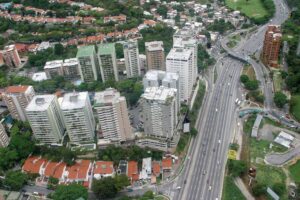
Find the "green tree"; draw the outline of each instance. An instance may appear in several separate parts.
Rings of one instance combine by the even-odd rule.
[[[6,173],[4,181],[4,184],[10,188],[11,190],[15,190],[16,191],[20,190],[25,183],[26,183],[27,179],[27,175],[19,171],[10,171]]]
[[[9,146],[10,149],[16,150],[17,154],[18,152],[18,157],[21,159],[25,158],[34,151],[35,145],[35,144],[31,139],[31,134],[28,130],[27,132],[20,134],[21,133],[13,135],[12,134]]]
[[[58,179],[51,176],[52,177],[49,177],[48,183],[47,187],[50,189],[55,189],[57,185],[59,182],[59,180]]]
[[[284,183],[277,183],[273,185],[272,188],[274,192],[276,192],[279,196],[283,196],[281,195],[285,194],[286,190],[286,187]]]
[[[191,135],[195,137],[197,135],[198,131],[197,129],[193,127],[190,132]]]
[[[7,148],[0,148],[0,167],[2,170],[6,170],[12,168],[17,160],[18,160],[18,154],[15,150],[11,150]]]
[[[167,17],[168,8],[164,5],[162,5],[157,8],[157,13],[161,15],[165,18]]]
[[[248,81],[244,84],[246,89],[251,90],[257,90],[259,86],[259,82],[256,80],[250,80]]]
[[[288,102],[287,97],[286,95],[281,92],[276,92],[274,96],[274,101],[277,107],[281,108]]]
[[[83,186],[79,184],[73,183],[74,184],[64,185],[59,185],[52,196],[53,199],[56,200],[75,200],[81,198],[86,199],[84,200],[88,199],[88,193],[87,189]]]
[[[248,82],[249,81],[249,77],[246,75],[244,74],[240,76],[240,81],[244,84]]]
[[[116,187],[118,191],[120,191],[125,187],[131,184],[130,183],[130,182],[127,176],[125,175],[118,175],[114,177],[115,184],[115,188]]]
[[[54,49],[54,54],[57,55],[62,55],[64,52],[64,48],[62,44],[58,43],[59,44],[55,44]]]
[[[267,187],[265,186],[267,185],[261,184],[257,184],[252,188],[252,192],[255,197],[258,197],[264,194],[266,194]]]
[[[245,162],[240,160],[228,160],[228,169],[229,173],[232,177],[236,177],[240,176],[247,171],[247,166]]]
[[[111,177],[106,177],[99,180],[94,180],[92,186],[92,190],[99,199],[110,198],[114,198],[116,195],[118,191],[115,185],[115,182],[113,178]]]

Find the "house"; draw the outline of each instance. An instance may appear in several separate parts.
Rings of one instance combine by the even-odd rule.
[[[104,23],[115,22],[119,23],[120,24],[126,23],[126,19],[127,19],[126,15],[121,15],[123,14],[116,16],[108,16],[104,17]]]
[[[152,170],[151,163],[152,165],[151,160],[152,162],[151,157],[147,157],[149,158],[143,158],[142,165],[142,171],[140,172],[139,179],[150,179],[152,174]]]
[[[64,179],[65,183],[80,182],[88,182],[89,178],[89,173],[92,167],[92,164],[90,160],[78,160],[80,161],[76,161],[76,162],[74,165],[67,167],[64,173]]]
[[[104,177],[110,177],[114,176],[115,172],[113,165],[113,162],[109,161],[99,161],[95,162],[94,168],[93,177],[98,180],[99,179],[103,178]]]
[[[159,162],[157,161],[152,161],[152,174],[157,177],[160,176],[161,172],[161,166]]]
[[[41,174],[39,175],[43,174],[41,172],[42,165],[43,165],[48,161],[40,157],[34,156],[30,156],[32,157],[27,158],[22,168],[22,171],[27,173],[34,174]]]
[[[131,181],[131,183],[135,182],[135,181],[139,180],[138,165],[139,164],[135,161],[129,161],[127,165],[127,175]]]
[[[62,162],[52,162],[50,161],[46,164],[43,175],[48,178],[51,177],[57,178],[60,181],[62,181],[63,177],[63,174],[66,168],[66,163]]]
[[[127,165],[128,165],[127,161],[123,160],[120,160],[118,168],[118,174],[127,174]]]
[[[163,158],[162,161],[162,170],[165,171],[170,171],[172,168],[172,158],[170,157],[165,157],[167,158]]]

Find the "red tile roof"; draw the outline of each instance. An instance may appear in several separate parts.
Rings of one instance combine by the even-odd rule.
[[[32,156],[32,157],[27,158],[22,168],[22,170],[29,173],[38,174],[42,165],[47,162],[46,160],[39,157]]]
[[[62,177],[64,170],[66,167],[66,163],[60,163],[56,168],[53,175],[51,175],[55,178],[61,179],[60,178]]]
[[[20,85],[18,86],[10,86],[6,88],[6,92],[9,93],[21,93],[25,92],[28,88],[30,86]]]
[[[167,158],[162,159],[162,167],[163,171],[165,169],[171,169],[172,167],[172,158],[171,157],[167,157]]]
[[[132,181],[135,181],[139,179],[138,170],[138,163],[135,161],[129,161],[127,167],[127,175],[130,179],[131,178]]]
[[[98,161],[95,163],[94,174],[102,174],[100,175],[107,174],[112,174],[114,170],[113,166],[113,162],[109,161]]]
[[[69,172],[68,177],[68,179],[74,180],[77,179],[84,179],[86,178],[90,167],[91,161],[87,160],[81,160],[72,166],[68,167],[67,171]]]
[[[152,164],[152,170],[154,175],[158,176],[161,172],[161,167],[159,162],[157,161],[153,161]]]
[[[47,177],[50,177],[51,176],[55,178],[60,179],[62,177],[64,169],[66,166],[66,164],[62,162],[63,163],[53,162],[48,162],[46,166],[44,175]]]

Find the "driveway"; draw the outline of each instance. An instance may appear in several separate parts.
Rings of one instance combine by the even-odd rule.
[[[276,166],[281,166],[285,164],[289,161],[293,159],[298,156],[300,156],[300,146],[295,147],[297,148],[292,149],[285,153],[271,153],[265,156],[265,162],[268,164]]]

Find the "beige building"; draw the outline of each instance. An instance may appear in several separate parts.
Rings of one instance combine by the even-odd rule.
[[[145,42],[146,51],[146,55],[147,63],[148,70],[154,69],[158,70],[162,70],[164,71],[166,70],[165,63],[165,56],[164,52],[163,43],[162,41],[154,41],[150,42]]]
[[[5,128],[2,123],[3,120],[1,120],[0,125],[0,147],[7,147],[9,144],[9,138],[5,129]]]
[[[3,99],[9,110],[11,114],[13,119],[24,121],[26,121],[26,117],[25,110],[26,107],[34,96],[35,92],[32,86],[23,86],[19,85],[21,86],[9,86],[5,91],[3,95]]]
[[[48,79],[54,78],[54,77],[58,76],[62,76],[64,75],[63,66],[63,60],[53,60],[55,61],[50,61],[46,62],[45,67],[44,65],[44,70]]]
[[[21,64],[21,60],[19,56],[18,52],[15,46],[16,45],[8,45],[10,46],[5,46],[3,51],[0,52],[0,55],[1,53],[5,64],[10,67],[15,68],[19,67]]]
[[[132,129],[131,128],[128,113],[126,101],[125,97],[121,96],[119,92],[113,88],[109,88],[102,92],[96,92],[94,100],[94,107],[97,113],[97,115],[101,128],[102,133],[104,138],[110,140],[110,141],[119,143],[128,140],[133,139]]]

